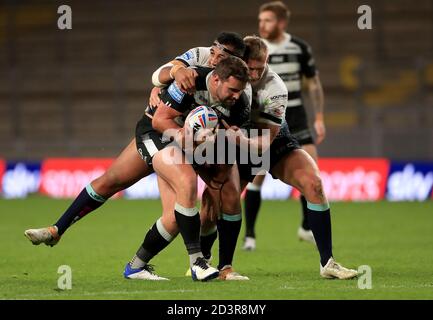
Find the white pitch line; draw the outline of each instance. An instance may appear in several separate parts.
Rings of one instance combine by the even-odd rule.
[[[411,289],[428,288],[432,288],[433,284],[408,285],[374,285],[373,283],[373,289]],[[282,290],[304,290],[313,289],[316,287],[296,287],[283,285],[277,289]],[[333,291],[344,291],[356,289],[357,291],[358,287],[356,286],[352,287],[336,288],[332,288]]]
[[[66,290],[58,293],[46,294],[24,294],[18,295],[11,299],[27,298],[50,297],[57,297],[80,296],[87,296],[110,295],[130,295],[148,293],[175,293],[196,292],[200,290],[196,290],[188,289],[189,290],[181,289],[174,289],[172,290],[157,290],[135,291],[116,291],[98,292],[92,293],[94,292],[85,292],[83,293],[75,292],[72,290]],[[8,300],[7,298],[3,300]]]

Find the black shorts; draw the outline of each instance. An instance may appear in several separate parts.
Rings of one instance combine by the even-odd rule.
[[[269,157],[269,168],[265,168],[271,173],[272,168],[283,158],[288,155],[293,151],[300,148],[298,141],[289,133],[277,136],[272,143],[266,154],[263,155],[263,157]],[[253,172],[253,168],[260,168],[262,164],[255,164],[251,163],[243,164],[238,161],[238,167],[241,180],[251,182],[254,178],[258,174]]]
[[[145,114],[138,122],[136,126],[135,136],[136,140],[136,144],[137,150],[143,160],[150,166],[152,165],[152,159],[155,154],[160,150],[167,146],[171,141],[163,141],[162,134],[153,129],[152,124],[152,120],[148,117]]]
[[[285,117],[291,133],[299,143],[301,145],[314,144],[314,138],[309,128],[307,116],[305,108],[302,106],[297,107],[287,107]]]

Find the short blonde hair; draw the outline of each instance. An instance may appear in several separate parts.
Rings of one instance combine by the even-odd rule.
[[[246,50],[245,59],[247,62],[249,59],[256,60],[262,60],[268,57],[268,49],[264,41],[259,37],[254,35],[251,35],[244,38],[244,42],[246,46]]]

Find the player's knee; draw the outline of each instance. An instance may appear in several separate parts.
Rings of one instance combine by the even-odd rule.
[[[192,173],[185,172],[180,175],[177,180],[176,187],[175,186],[177,195],[181,194],[185,196],[193,197],[195,199],[197,195],[197,176],[194,174],[190,174]]]
[[[303,191],[303,193],[306,197],[308,201],[308,197],[309,198],[314,201],[318,201],[320,199],[324,199],[325,197],[325,193],[324,195],[322,180],[319,175],[315,174],[307,174],[301,181],[301,187]]]
[[[116,179],[116,177],[111,174],[107,172],[103,174],[103,175],[96,179],[91,182],[91,184],[94,190],[100,195],[106,197],[110,197],[120,190],[122,190],[119,185],[119,184]]]
[[[203,192],[202,197],[200,212],[201,225],[203,226],[209,223],[213,223],[217,220],[220,209],[219,208],[219,200],[220,194],[215,192],[213,189],[212,191],[206,187]]]

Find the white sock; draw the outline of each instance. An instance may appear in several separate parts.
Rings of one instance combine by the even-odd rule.
[[[202,257],[203,257],[203,254],[200,252],[196,252],[198,253],[191,254],[189,255],[190,263],[190,267],[192,267],[197,259],[197,258]]]

